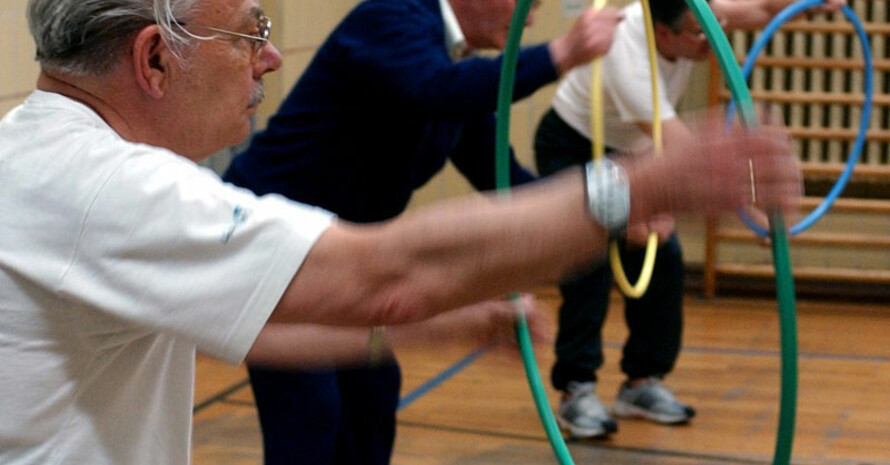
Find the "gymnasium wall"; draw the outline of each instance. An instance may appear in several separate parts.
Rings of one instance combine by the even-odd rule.
[[[0,4],[0,57],[2,57],[2,66],[0,66],[0,114],[4,114],[22,101],[33,88],[37,74],[37,67],[33,60],[34,50],[33,42],[28,32],[24,12],[26,0],[3,0]]]

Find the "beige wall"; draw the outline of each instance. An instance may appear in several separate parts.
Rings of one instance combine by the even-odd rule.
[[[2,57],[2,66],[0,66],[0,114],[4,114],[21,102],[34,87],[37,74],[37,67],[33,60],[34,52],[34,46],[29,34],[24,12],[26,0],[3,0],[0,4],[0,57]]]

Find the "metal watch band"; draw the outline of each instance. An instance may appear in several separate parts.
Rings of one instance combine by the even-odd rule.
[[[591,214],[595,220],[609,231],[610,237],[616,237],[622,234],[626,229],[630,212],[630,188],[627,176],[623,168],[607,158],[586,163],[584,168],[586,189],[587,203]]]

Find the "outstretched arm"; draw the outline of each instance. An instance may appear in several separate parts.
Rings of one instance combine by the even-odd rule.
[[[570,272],[601,258],[606,250],[608,233],[591,218],[580,171],[572,171],[514,191],[510,201],[491,196],[474,196],[415,210],[387,223],[363,226],[340,223],[333,225],[316,243],[276,308],[270,321],[365,326],[419,321],[445,311],[513,291],[553,283]],[[730,210],[750,203],[749,160],[755,166],[757,199],[761,206],[771,209],[790,206],[800,194],[800,173],[786,134],[765,128],[755,133],[725,132],[721,118],[715,117],[704,131],[697,131],[694,138],[667,143],[664,157],[646,157],[626,168],[630,191],[630,223],[640,223],[658,213],[715,212]]]
[[[375,341],[371,327],[342,327],[302,324],[268,324],[260,334],[245,361],[253,366],[308,369],[367,365],[373,363],[375,357],[389,358],[392,354],[408,348],[441,349],[444,344],[467,343],[478,346],[508,345],[515,342],[514,323],[518,313],[517,304],[507,300],[490,300],[444,313],[419,323],[391,326],[379,334],[380,340]],[[552,330],[544,319],[536,317],[534,298],[527,294],[518,303],[527,317],[532,337],[537,340],[547,340],[552,334]]]

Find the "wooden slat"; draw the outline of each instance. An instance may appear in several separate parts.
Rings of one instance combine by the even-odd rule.
[[[832,210],[839,211],[884,214],[890,214],[890,201],[886,200],[876,199],[842,198],[837,198],[832,206]],[[806,197],[802,199],[801,205],[803,209],[811,210],[815,208],[823,202],[824,198],[820,197]]]
[[[840,282],[853,282],[877,284],[890,284],[890,270],[875,270],[840,268],[814,267],[796,267],[792,269],[795,279]],[[721,275],[750,276],[752,277],[767,278],[775,276],[772,265],[719,264],[715,268],[716,274]]]
[[[798,127],[787,127],[786,129],[791,136],[796,139],[825,140],[841,140],[854,141],[858,136],[859,132],[859,128],[820,128]],[[876,129],[869,129],[866,133],[866,142],[890,142],[890,130]]]
[[[855,28],[848,22],[831,22],[809,21],[798,21],[794,22],[789,22],[780,29],[783,32],[799,32],[829,34],[840,33],[855,34]],[[890,24],[884,23],[863,23],[863,28],[868,35],[881,35],[883,36],[890,35]]]
[[[750,94],[753,100],[759,102],[788,103],[813,104],[844,104],[861,106],[864,101],[864,96],[857,93],[853,94],[825,92],[803,91],[777,91],[751,90]],[[885,106],[890,105],[890,96],[879,93],[873,96],[873,106]],[[724,89],[720,93],[721,99],[726,100],[731,98],[729,91]]]
[[[801,164],[801,169],[805,175],[814,175],[837,176],[841,174],[847,166],[842,163],[819,163],[809,162]],[[890,166],[884,165],[857,164],[854,169],[853,176],[857,177],[882,178],[890,180]]]
[[[807,231],[799,235],[788,238],[794,244],[816,246],[838,246],[885,249],[890,248],[890,237],[867,234],[843,233],[819,233]],[[726,229],[717,231],[717,239],[740,242],[759,242],[763,240],[748,230],[734,229]]]
[[[756,60],[756,67],[786,68],[823,69],[862,70],[864,66],[863,60],[859,59],[827,58],[815,60],[809,57],[784,57],[762,56]],[[872,63],[874,71],[878,72],[890,70],[890,60],[884,59],[875,59]],[[746,57],[737,57],[740,67],[745,63]]]

